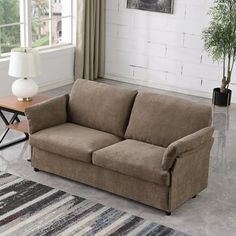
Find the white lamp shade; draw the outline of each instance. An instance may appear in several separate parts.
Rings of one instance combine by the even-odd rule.
[[[23,48],[14,48],[16,49],[12,49],[10,58],[9,71],[9,75],[14,77],[21,78],[35,77],[40,75],[41,73],[41,69],[40,56],[37,50],[33,49]]]

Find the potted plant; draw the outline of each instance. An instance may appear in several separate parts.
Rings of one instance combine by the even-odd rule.
[[[228,88],[231,81],[232,73],[234,67],[236,56],[236,0],[215,0],[213,6],[210,10],[209,13],[212,19],[211,19],[209,27],[203,31],[203,38],[205,49],[213,59],[214,61],[218,61],[223,62],[222,64],[223,70],[221,87],[213,89],[213,101],[214,105],[225,106],[230,105],[232,91]]]

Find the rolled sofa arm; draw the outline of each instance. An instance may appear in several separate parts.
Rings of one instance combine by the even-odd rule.
[[[26,109],[25,114],[28,120],[29,124],[29,133],[32,134],[44,129],[52,127],[61,124],[65,123],[67,120],[67,104],[69,99],[69,95],[65,95],[57,97],[56,97]]]
[[[172,166],[176,158],[181,156],[181,154],[194,150],[195,150],[205,143],[210,141],[212,137],[214,131],[214,127],[206,127],[194,133],[184,137],[170,144],[166,150],[163,157],[162,162],[162,169],[165,170],[169,170]]]

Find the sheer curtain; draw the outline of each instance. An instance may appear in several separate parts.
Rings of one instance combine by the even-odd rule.
[[[75,79],[81,78],[83,79],[94,80],[100,77],[104,77],[105,63],[105,0],[77,0],[77,28],[76,43],[75,66]]]

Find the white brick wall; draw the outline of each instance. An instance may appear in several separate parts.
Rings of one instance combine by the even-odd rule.
[[[127,0],[107,0],[106,19],[106,77],[134,83],[157,87],[192,94],[211,97],[213,87],[220,86],[221,76],[221,65],[214,63],[203,50],[203,43],[201,39],[202,30],[206,27],[209,21],[209,16],[206,14],[212,4],[213,0],[174,0],[174,15],[151,12],[128,9],[126,7]],[[234,71],[233,81],[231,88],[236,87],[236,74]]]

